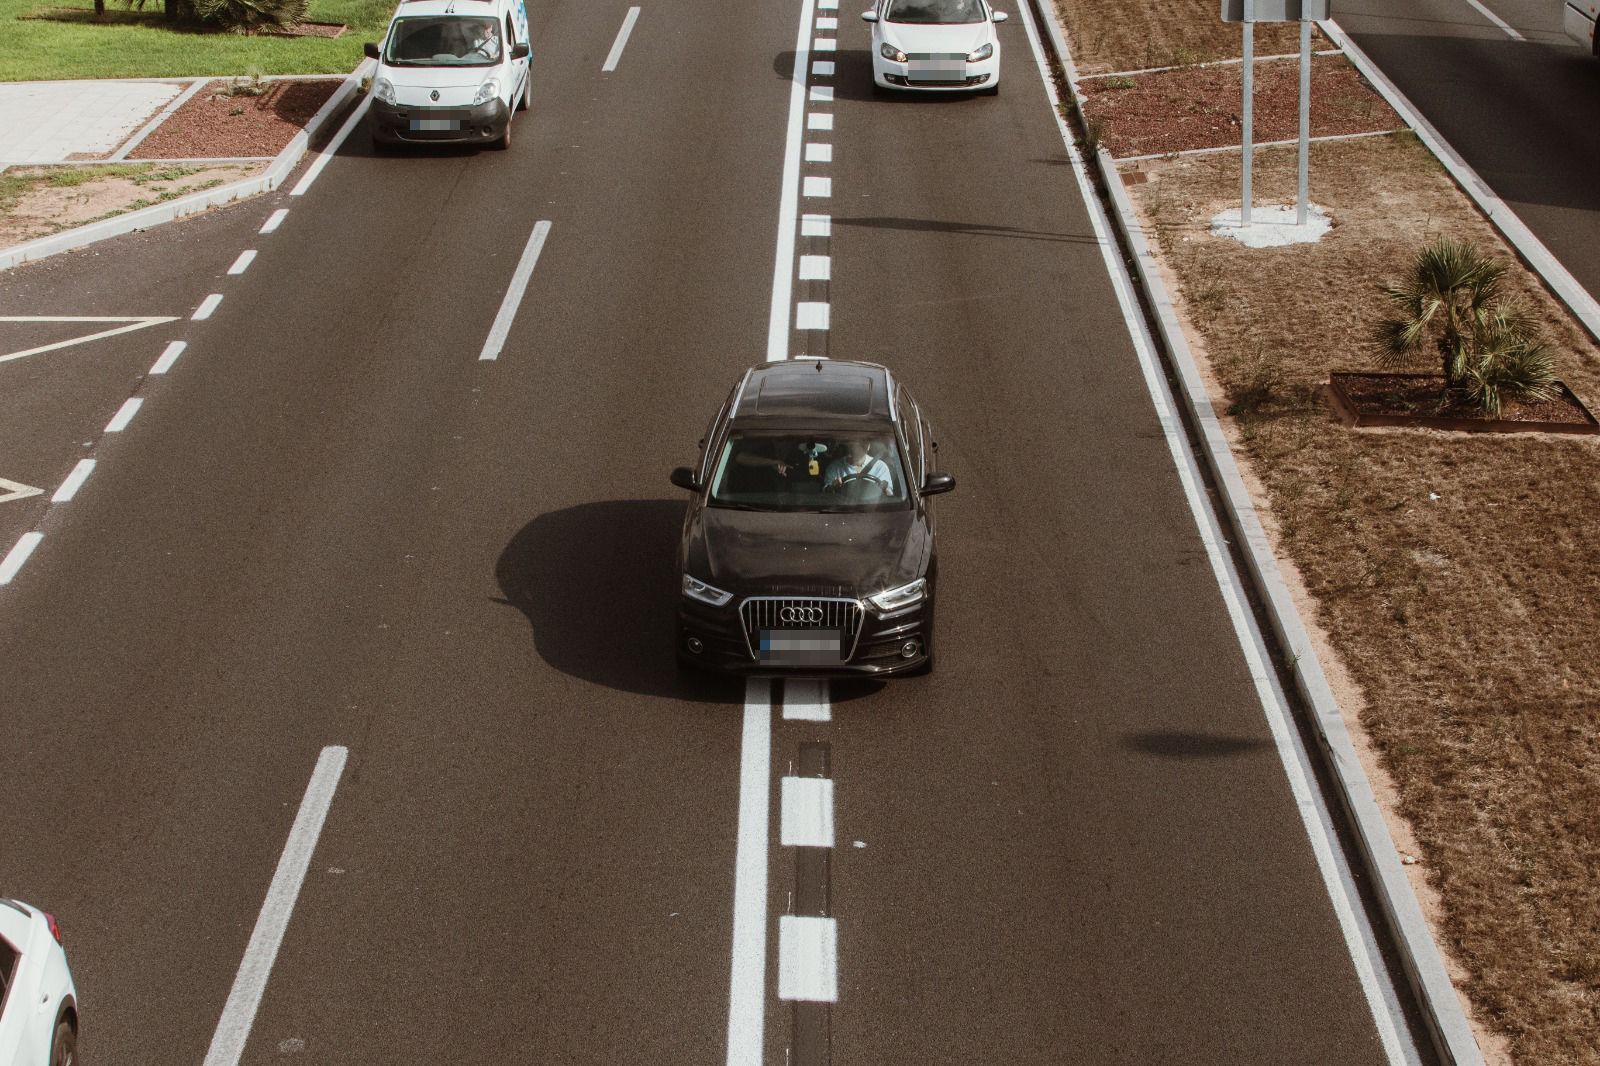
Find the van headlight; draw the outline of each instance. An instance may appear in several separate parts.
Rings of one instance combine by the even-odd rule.
[[[983,61],[989,59],[994,53],[994,44],[991,42],[983,45],[974,51],[968,54],[967,59],[968,63],[974,63]]]
[[[500,92],[500,84],[498,79],[490,77],[483,82],[479,87],[473,99],[473,105],[479,105],[499,96]]]
[[[732,593],[721,590],[684,573],[682,581],[682,591],[685,596],[705,603],[714,607],[722,607],[732,599]]]
[[[926,596],[926,579],[919,578],[911,583],[884,591],[868,597],[871,603],[882,612],[893,612],[913,605],[921,601]]]
[[[393,84],[386,78],[377,78],[373,84],[373,94],[374,98],[386,104],[393,106],[397,105],[397,99]]]

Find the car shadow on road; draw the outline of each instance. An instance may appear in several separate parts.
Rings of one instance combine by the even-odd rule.
[[[1137,752],[1169,758],[1223,758],[1241,755],[1271,747],[1268,740],[1176,730],[1158,730],[1138,733],[1125,737],[1122,743],[1126,747]]]
[[[810,53],[811,63],[832,61],[835,65],[832,77],[808,77],[808,84],[832,87],[834,100],[868,101],[886,105],[922,104],[951,106],[963,104],[985,106],[994,101],[978,92],[927,92],[880,90],[874,88],[870,53],[865,49]],[[772,69],[781,80],[792,81],[796,52],[790,50],[776,54]]]
[[[643,695],[704,702],[737,704],[743,702],[744,684],[740,680],[680,671],[674,657],[676,590],[673,586],[675,553],[684,512],[683,500],[618,500],[585,504],[539,515],[517,532],[496,561],[496,578],[505,602],[521,611],[529,622],[537,651],[554,669],[588,682]]]
[[[832,218],[833,225],[929,232],[988,237],[997,237],[1085,244],[1098,244],[1098,238],[1092,233],[1078,234],[1060,233],[989,224],[954,222],[893,216],[846,217],[836,214]]]

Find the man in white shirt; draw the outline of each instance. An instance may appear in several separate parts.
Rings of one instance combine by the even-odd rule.
[[[889,467],[882,459],[872,457],[869,448],[869,441],[864,438],[852,438],[847,443],[847,454],[829,463],[824,475],[824,488],[830,491],[838,491],[843,488],[847,477],[866,477],[881,485],[883,496],[893,496],[895,492]]]

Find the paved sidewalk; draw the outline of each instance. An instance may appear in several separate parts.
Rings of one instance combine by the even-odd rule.
[[[0,84],[0,166],[120,158],[119,150],[194,83],[197,79],[41,82]]]

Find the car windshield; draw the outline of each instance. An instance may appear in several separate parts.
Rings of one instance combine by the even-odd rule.
[[[905,509],[910,503],[898,449],[891,431],[809,434],[793,432],[731,431],[713,467],[709,500],[711,506],[766,511],[855,512]]]
[[[497,19],[490,17],[440,15],[407,17],[396,20],[389,38],[385,62],[395,66],[486,66],[496,64],[501,58],[501,45]]]
[[[981,0],[893,0],[886,16],[887,21],[898,23],[921,24],[966,24],[984,22],[985,17]]]

